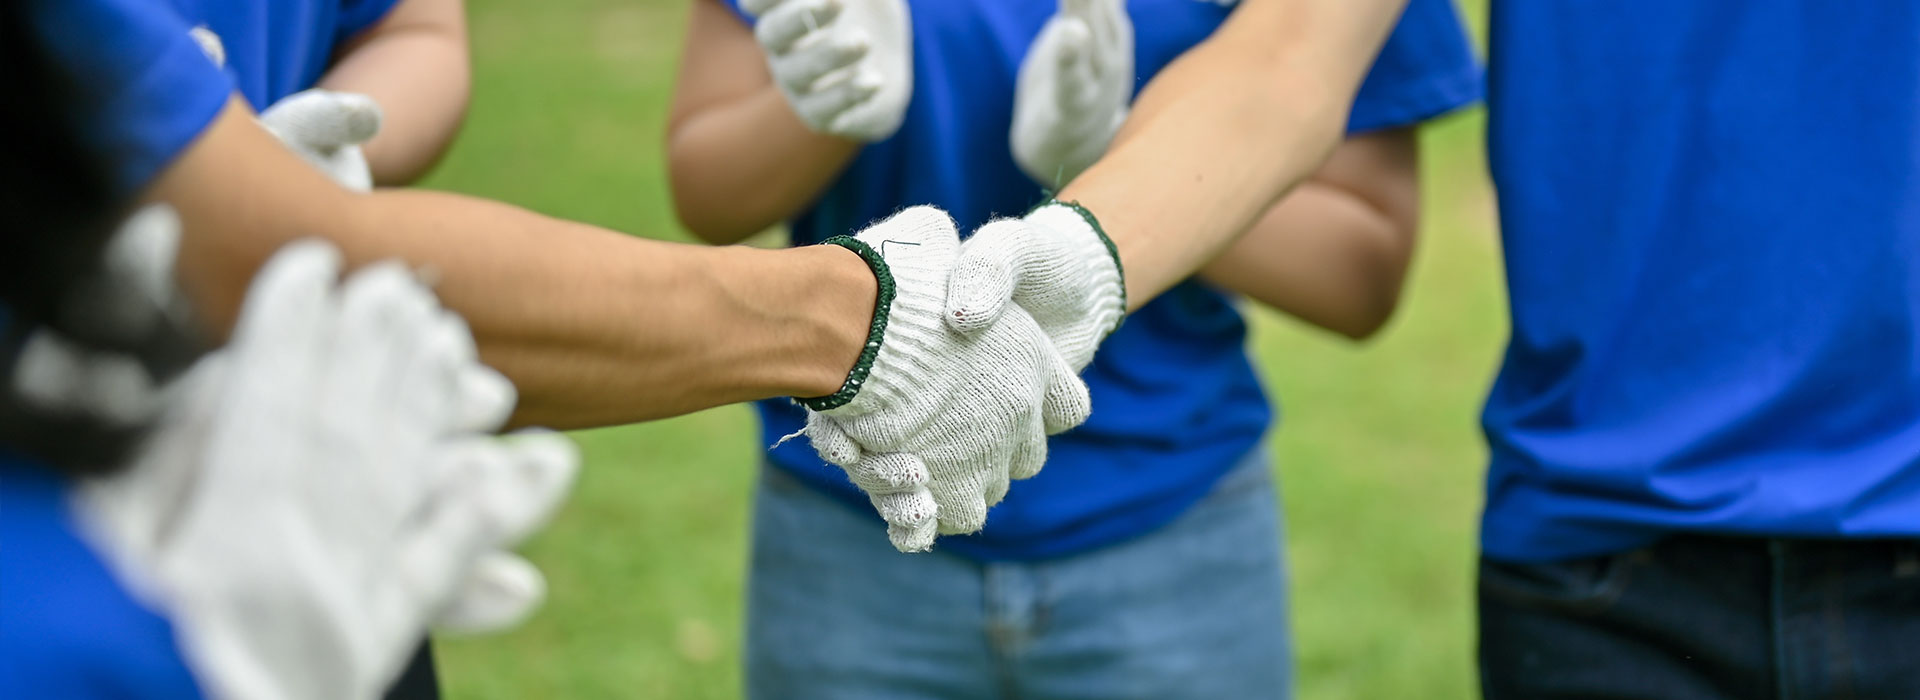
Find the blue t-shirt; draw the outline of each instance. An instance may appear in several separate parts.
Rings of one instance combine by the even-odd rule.
[[[336,43],[378,20],[398,0],[177,0],[27,0],[26,16],[52,62],[78,89],[76,110],[86,137],[126,195],[141,189],[202,132],[236,90],[258,108],[313,84],[324,68]],[[179,654],[168,622],[134,601],[75,532],[64,483],[50,473],[0,454],[0,698],[195,698],[201,695]],[[221,36],[229,63],[225,72],[215,67],[189,35],[190,28],[204,25]]]
[[[1483,414],[1492,452],[1482,538],[1486,555],[1507,560],[1548,560],[1626,550],[1678,531],[1817,537],[1920,536],[1920,244],[1920,2],[1828,3],[1495,0],[1490,77],[1490,161],[1499,192],[1513,319],[1507,358]]]
[[[112,167],[116,182],[125,193],[135,192],[150,181],[208,126],[232,94],[239,92],[258,110],[318,82],[338,44],[378,22],[400,0],[25,0],[35,32],[58,67],[68,71],[72,84],[81,88],[79,112],[91,144]],[[205,27],[220,38],[228,61],[224,72],[212,64],[188,32],[195,27]]]
[[[0,454],[0,696],[18,698],[201,698],[201,693],[183,660],[168,622],[130,597],[90,548],[77,536],[65,484],[56,474]]]
[[[1135,536],[1170,521],[1207,493],[1218,479],[1258,445],[1273,415],[1244,348],[1246,325],[1229,297],[1199,282],[1187,282],[1137,311],[1109,338],[1084,374],[1096,408],[1087,424],[1051,440],[1048,466],[1034,479],[1017,483],[977,535],[943,538],[940,547],[976,559],[1013,560],[1060,556]],[[1042,188],[1016,168],[1008,143],[1016,74],[1024,53],[1054,9],[1054,3],[1029,0],[912,1],[915,91],[902,128],[888,140],[866,147],[817,203],[790,223],[796,245],[854,231],[909,205],[932,204],[946,209],[967,232],[997,216],[1020,216],[1043,197]],[[1481,70],[1449,0],[1413,0],[1359,93],[1348,129],[1358,132],[1411,125],[1474,101],[1480,94]],[[1136,69],[1141,84],[1216,29],[1232,8],[1200,0],[1131,0],[1128,7],[1136,33]],[[796,440],[770,452],[771,463],[869,513],[872,509],[840,469],[820,461],[810,446]],[[784,400],[759,404],[767,443],[803,427],[803,412]]]

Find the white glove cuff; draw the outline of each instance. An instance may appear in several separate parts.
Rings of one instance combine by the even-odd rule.
[[[1127,311],[1126,291],[1122,266],[1117,248],[1091,212],[1076,202],[1048,200],[1022,219],[1030,225],[1053,234],[1056,239],[1069,248],[1069,259],[1084,265],[1081,278],[1088,281],[1085,292],[1090,295],[1094,326],[1109,334],[1118,328]]]

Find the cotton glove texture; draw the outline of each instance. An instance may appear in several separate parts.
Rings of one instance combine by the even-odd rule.
[[[1101,157],[1127,117],[1135,84],[1133,29],[1123,0],[1060,0],[1058,12],[1045,24],[1023,60],[1018,76],[1010,141],[1015,160],[1022,170],[1041,185],[1058,190]]]
[[[867,493],[887,524],[891,543],[904,553],[929,550],[937,534],[971,533],[983,527],[988,509],[1005,497],[1011,479],[1031,478],[1045,464],[1048,436],[1082,424],[1091,410],[1086,386],[1030,316],[1018,309],[1007,310],[992,327],[962,335],[940,318],[959,244],[956,226],[947,214],[929,206],[904,211],[840,243],[863,254],[880,279],[882,309],[876,309],[876,334],[842,392],[826,399],[848,399],[843,405],[812,398],[806,432],[822,458],[845,469],[853,482]]]
[[[1077,204],[1049,202],[1022,218],[997,220],[984,225],[966,242],[951,279],[945,317],[953,329],[970,335],[992,326],[1015,306],[1025,311],[1046,331],[1056,349],[1076,372],[1087,367],[1104,338],[1118,327],[1126,312],[1125,285],[1117,251],[1091,213]]]
[[[261,123],[281,141],[340,185],[356,192],[370,191],[373,185],[372,176],[361,146],[377,134],[383,115],[372,98],[364,95],[318,89],[311,89],[288,96],[270,106],[260,116]]]
[[[511,623],[537,604],[544,589],[536,569],[504,551],[539,526],[563,498],[579,463],[571,442],[549,432],[490,438],[511,410],[516,395],[507,379],[478,363],[470,332],[397,263],[372,264],[340,284],[341,255],[326,244],[303,241],[277,254],[255,279],[230,344],[195,367],[168,391],[163,421],[129,470],[83,484],[76,497],[85,529],[134,591],[170,614],[195,674],[215,697],[280,700],[376,698],[400,670],[430,622],[464,614],[464,622]],[[502,595],[516,600],[513,611],[496,607]]]
[[[774,81],[798,116],[812,131],[864,142],[883,141],[900,127],[913,92],[913,70],[911,24],[905,0],[743,0],[741,8],[758,19],[754,32],[767,57]]]

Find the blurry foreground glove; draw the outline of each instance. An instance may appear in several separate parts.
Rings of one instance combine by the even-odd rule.
[[[773,79],[801,120],[813,131],[865,142],[881,141],[895,133],[902,122],[913,92],[911,22],[904,0],[742,0],[742,9],[758,18],[754,33],[767,56]]]
[[[1010,141],[1015,160],[1025,173],[1042,185],[1058,190],[1100,158],[1127,117],[1135,83],[1132,25],[1123,0],[1060,0],[1059,10],[1043,27],[1022,62],[1018,76]]]
[[[372,176],[361,146],[377,134],[382,118],[379,106],[369,96],[311,88],[287,97],[268,107],[260,116],[261,123],[280,140],[339,184],[352,191],[365,192],[372,190]]]
[[[1030,478],[1044,466],[1048,435],[1078,426],[1091,412],[1087,388],[1026,312],[1012,308],[992,326],[967,335],[954,331],[941,319],[950,274],[960,247],[952,218],[933,207],[916,207],[902,212],[853,236],[828,240],[859,253],[877,273],[880,291],[871,339],[841,393],[802,401],[810,410],[806,432],[822,458],[845,469],[854,483],[867,492],[889,526],[890,541],[903,552],[930,549],[936,534],[974,533],[984,525],[987,509],[1005,497],[1011,479]]]
[[[508,624],[527,613],[545,590],[532,566],[504,551],[539,525],[563,497],[577,467],[577,454],[566,439],[550,433],[491,438],[515,403],[510,382],[478,363],[467,327],[396,263],[372,265],[340,284],[341,257],[330,246],[306,241],[278,253],[255,279],[229,347],[208,357],[167,391],[163,421],[135,464],[119,475],[86,483],[77,497],[89,533],[133,589],[170,614],[195,674],[217,698],[278,699],[376,698],[404,664],[428,624],[456,610],[483,624]],[[469,605],[461,597],[492,596]]]

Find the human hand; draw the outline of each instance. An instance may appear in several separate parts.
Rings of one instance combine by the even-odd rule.
[[[929,206],[906,210],[847,239],[832,240],[861,254],[874,268],[882,289],[874,323],[877,331],[841,393],[801,402],[810,409],[806,433],[823,459],[845,469],[853,482],[867,493],[885,521],[894,547],[907,552],[929,550],[936,535],[975,532],[984,525],[987,509],[1005,497],[1011,479],[1031,478],[1045,463],[1048,436],[1083,423],[1091,409],[1086,386],[1024,310],[1006,310],[991,327],[964,334],[949,327],[942,318],[950,274],[959,251],[957,228],[945,213]]]
[[[1025,311],[1043,328],[1058,351],[1076,373],[1090,363],[1100,343],[1120,325],[1127,308],[1124,278],[1117,250],[1089,211],[1075,203],[1049,202],[1021,219],[1001,219],[983,225],[964,245],[952,276],[945,317],[954,330],[971,334],[993,326],[1014,306]]]
[[[373,698],[396,675],[431,621],[477,626],[511,624],[537,605],[545,588],[532,565],[504,551],[539,525],[564,496],[579,457],[566,439],[547,433],[491,438],[513,407],[514,391],[505,378],[479,364],[468,329],[396,262],[372,265],[339,285],[340,254],[323,244],[306,241],[277,254],[255,279],[230,345],[208,357],[168,390],[162,422],[132,467],[117,475],[84,484],[78,498],[89,532],[135,590],[170,613],[195,672],[216,696],[243,698]]]
[[[904,0],[742,0],[742,9],[758,18],[755,35],[767,55],[773,79],[797,115],[813,131],[865,142],[883,141],[900,127],[913,92],[911,24]]]
[[[1036,182],[1058,190],[1102,156],[1127,116],[1135,81],[1132,25],[1123,0],[1061,0],[1057,14],[1048,20],[1024,57],[1018,76],[1010,141],[1017,165]]]
[[[373,178],[361,146],[377,134],[383,117],[379,107],[369,96],[319,89],[310,89],[284,98],[267,108],[260,116],[261,123],[285,144],[336,182],[349,190],[364,192],[372,190]]]

